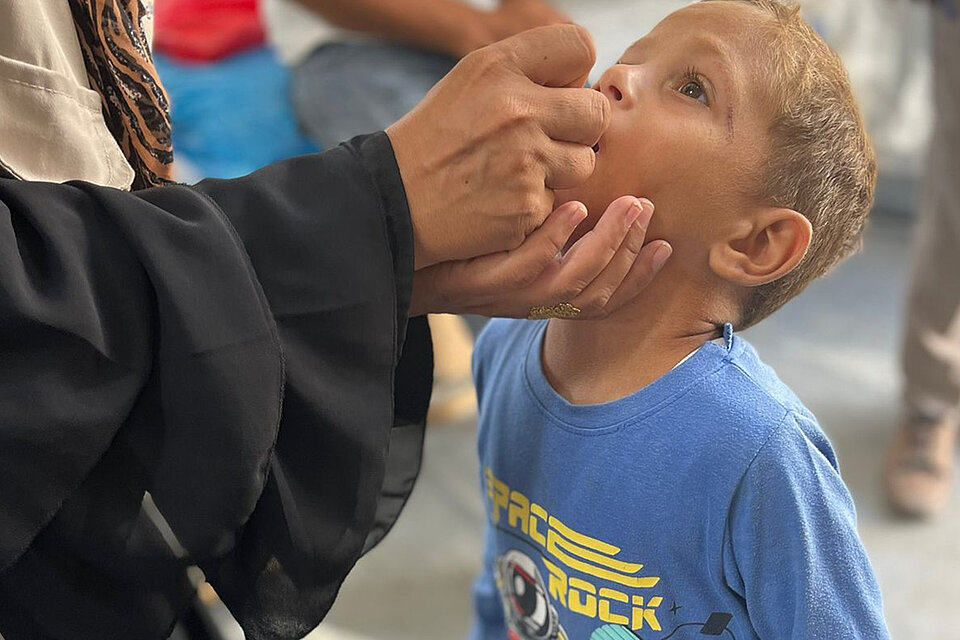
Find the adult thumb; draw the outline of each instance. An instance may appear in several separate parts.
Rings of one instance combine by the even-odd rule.
[[[571,24],[562,24],[535,28],[516,35],[490,46],[500,49],[515,69],[537,84],[550,87],[582,87],[596,61],[596,50],[592,37],[585,28]]]

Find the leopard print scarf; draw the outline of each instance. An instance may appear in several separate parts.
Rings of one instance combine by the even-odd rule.
[[[172,181],[173,159],[169,99],[158,78],[142,23],[148,12],[140,0],[68,0],[75,23],[88,76],[92,87],[101,94],[103,115],[109,129],[135,172],[132,188],[137,189],[166,184]]]

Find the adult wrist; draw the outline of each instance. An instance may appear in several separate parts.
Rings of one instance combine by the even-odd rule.
[[[414,273],[412,292],[408,316],[412,318],[426,314],[434,311],[436,306],[433,300],[433,290],[432,277],[428,269]]]
[[[411,301],[408,315],[412,318],[430,313],[462,313],[467,311],[467,307],[464,303],[463,296],[457,294],[462,293],[451,288],[451,283],[442,266],[431,267],[414,272]]]
[[[385,132],[391,146],[406,200],[412,234],[414,270],[419,270],[432,264],[437,261],[429,253],[423,240],[426,232],[423,218],[431,206],[421,186],[426,180],[427,169],[422,148],[417,150],[418,141],[407,136],[405,122],[402,120],[388,128]]]
[[[373,134],[355,137],[344,145],[349,148],[366,171],[379,200],[385,235],[393,261],[393,272],[396,289],[396,298],[398,326],[402,326],[409,314],[409,308],[412,303],[414,272],[417,247],[416,230],[413,223],[413,216],[392,140],[383,131]]]

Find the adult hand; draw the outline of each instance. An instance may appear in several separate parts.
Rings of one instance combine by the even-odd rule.
[[[415,268],[516,248],[553,211],[554,189],[570,188],[589,178],[596,162],[592,147],[607,128],[611,107],[602,93],[582,88],[597,55],[588,32],[574,25],[558,25],[529,31],[469,54],[427,96],[418,107],[386,131],[392,142],[410,207],[415,237]]]
[[[500,5],[497,9],[488,13],[486,18],[490,28],[497,39],[503,39],[533,28],[557,24],[570,23],[570,18],[565,14],[555,9],[542,0],[501,0]]]
[[[432,312],[471,313],[503,317],[527,317],[531,307],[567,302],[582,310],[577,319],[595,319],[604,317],[635,297],[648,284],[670,256],[672,249],[666,241],[660,240],[644,245],[645,236],[654,208],[650,202],[627,196],[612,202],[593,230],[584,235],[561,257],[560,252],[575,229],[586,217],[586,208],[579,202],[569,202],[560,207],[519,247],[513,250],[461,261],[442,263],[415,273],[411,316]]]

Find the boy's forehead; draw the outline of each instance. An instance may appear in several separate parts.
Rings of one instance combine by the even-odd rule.
[[[763,98],[767,66],[762,63],[765,38],[761,34],[766,31],[757,24],[770,18],[761,10],[747,3],[715,0],[694,4],[674,12],[662,20],[652,31],[629,47],[623,57],[623,62],[643,62],[665,54],[675,58],[678,51],[682,54],[681,59],[690,65],[705,58],[715,61],[714,67],[720,74],[719,79],[735,101],[757,92],[761,94],[753,97]]]
[[[764,20],[767,15],[764,10],[747,2],[739,2],[727,0],[707,0],[694,3],[673,12],[665,17],[655,28],[670,26],[686,26],[692,23],[698,23],[701,28],[715,27],[719,31],[729,32],[730,28],[745,30],[749,30],[752,23],[758,20]]]
[[[693,4],[669,14],[646,35],[629,47],[628,51],[656,44],[660,45],[680,39],[685,44],[728,59],[749,54],[755,47],[757,39],[754,28],[756,21],[764,18],[760,10],[746,3],[726,1],[708,1]]]

